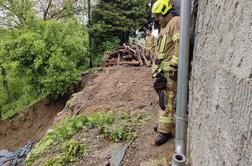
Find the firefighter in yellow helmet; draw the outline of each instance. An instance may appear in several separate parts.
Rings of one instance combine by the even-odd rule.
[[[157,130],[159,134],[155,141],[155,145],[161,145],[163,144],[172,137],[172,133],[174,126],[174,118],[175,106],[174,102],[176,94],[176,80],[178,61],[179,35],[179,16],[177,16],[170,1],[171,0],[157,0],[152,7],[152,13],[155,14],[155,21],[159,22],[161,29],[158,38],[157,49],[156,53],[155,62],[152,67],[153,77],[155,78],[154,87],[155,90],[158,94],[159,98],[159,104],[161,109],[159,113],[159,124]]]
[[[146,33],[145,44],[145,52],[146,56],[149,61],[152,61],[153,57],[152,58],[154,44],[155,40],[155,37],[151,34],[151,30],[150,29],[146,29]]]

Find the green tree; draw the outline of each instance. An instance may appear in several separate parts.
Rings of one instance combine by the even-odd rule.
[[[34,2],[35,5],[40,11],[43,16],[43,19],[46,20],[50,19],[54,19],[58,20],[71,17],[75,14],[78,14],[82,8],[79,5],[79,4],[81,0],[39,0]]]
[[[10,27],[20,27],[25,25],[29,23],[34,17],[34,15],[32,11],[32,0],[21,0],[23,1],[17,0],[0,0],[0,8],[1,14],[0,18],[1,26]]]
[[[0,119],[3,113],[3,119],[20,110],[41,96],[49,94],[56,97],[63,95],[68,87],[79,79],[79,71],[86,68],[87,46],[87,40],[88,36],[86,31],[75,17],[76,12],[76,5],[77,1],[73,0],[53,1],[49,0],[45,2],[48,6],[48,12],[44,19],[36,6],[35,0],[0,0],[0,9],[1,13],[0,18],[0,102]]]
[[[93,37],[106,38],[114,36],[117,36],[123,42],[127,41],[127,35],[131,30],[135,30],[141,27],[145,21],[145,0],[100,0],[97,6],[93,9],[92,14],[92,21],[90,30]]]
[[[91,22],[89,25],[89,34],[92,41],[92,45],[96,47],[91,48],[92,53],[96,59],[98,55],[105,51],[106,45],[110,42],[115,45],[115,40],[117,43],[119,38],[120,43],[128,41],[129,32],[138,29],[146,22],[145,15],[145,0],[100,0],[97,5],[92,11],[92,15]]]
[[[85,64],[86,48],[87,35],[83,31],[82,26],[75,21],[77,20],[70,19],[65,22],[52,20],[44,21],[38,21],[33,24],[32,27],[28,27],[14,32],[14,38],[6,42],[5,43],[4,48],[11,60],[18,63],[18,68],[20,72],[25,74],[28,78],[29,83],[35,87],[40,93],[56,95],[62,95],[71,82],[77,81],[78,75],[78,68]]]

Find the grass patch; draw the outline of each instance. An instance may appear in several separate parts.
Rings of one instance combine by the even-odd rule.
[[[100,131],[99,133],[105,137],[105,138],[115,142],[118,142],[122,140],[130,140],[136,137],[136,133],[135,129],[127,127],[123,125],[114,125],[110,126],[106,125],[105,126],[101,126],[99,131]]]
[[[55,127],[51,129],[50,128],[44,137],[43,137],[41,141],[37,143],[32,151],[27,155],[26,162],[27,165],[31,165],[39,156],[41,154],[54,145],[58,145],[63,142],[69,140],[74,134],[78,132],[86,125],[88,121],[87,117],[83,116],[76,116],[76,117],[69,119],[64,120],[64,122],[58,126]]]
[[[82,144],[77,141],[73,139],[72,139],[63,143],[59,148],[59,154],[53,157],[50,157],[46,160],[44,165],[47,166],[61,166],[75,161],[78,156],[83,155],[87,155],[88,153],[88,149],[86,145],[84,144]]]
[[[95,113],[89,116],[79,115],[70,119],[65,119],[59,124],[48,130],[46,134],[41,140],[40,142],[36,144],[33,150],[27,155],[26,162],[27,165],[31,165],[35,161],[48,150],[53,147],[54,149],[57,148],[59,152],[59,154],[46,160],[47,165],[57,165],[59,164],[73,162],[79,154],[87,154],[87,149],[86,145],[81,144],[71,138],[76,134],[84,128],[90,129],[95,127],[99,129],[99,134],[105,138],[112,141],[117,142],[125,140],[130,140],[136,137],[136,132],[138,126],[143,124],[149,117],[148,115],[143,113],[139,113],[132,115],[125,113],[116,113],[108,112],[106,113]]]

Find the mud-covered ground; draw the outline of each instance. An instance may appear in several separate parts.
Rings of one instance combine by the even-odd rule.
[[[153,81],[151,77],[151,69],[147,67],[116,66],[114,67],[105,68],[85,76],[85,85],[83,89],[77,93],[74,93],[68,102],[64,101],[59,101],[54,103],[46,102],[36,106],[36,111],[26,111],[16,117],[12,120],[1,122],[0,133],[0,148],[13,150],[22,145],[28,140],[38,141],[52,124],[56,124],[64,117],[71,117],[80,114],[89,115],[95,112],[106,112],[110,111],[117,112],[125,112],[131,115],[138,113],[145,113],[151,117],[142,124],[137,127],[137,137],[128,149],[121,164],[126,166],[151,165],[168,165],[174,149],[174,140],[170,140],[165,144],[159,147],[154,145],[154,140],[158,133],[153,131],[153,127],[157,121],[158,108],[157,97],[153,89]],[[106,158],[112,150],[120,146],[125,142],[115,142],[107,140],[103,137],[99,137],[97,129],[92,129],[89,131],[82,131],[76,134],[74,138],[82,143],[86,144],[89,148],[89,152],[87,156],[81,156],[74,162],[69,165],[91,166],[104,165],[108,164]],[[38,161],[42,161],[47,156],[42,156]],[[46,154],[54,155],[49,150]],[[152,161],[151,164],[146,162]]]

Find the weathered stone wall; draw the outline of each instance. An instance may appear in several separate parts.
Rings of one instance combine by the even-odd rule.
[[[190,164],[194,166],[252,166],[252,0],[199,0],[198,16],[196,26],[196,36],[193,61],[193,65],[189,95],[189,116],[188,139],[188,146],[187,150]]]

